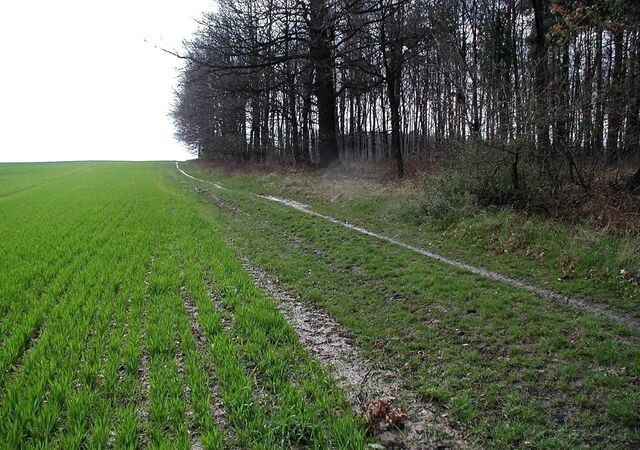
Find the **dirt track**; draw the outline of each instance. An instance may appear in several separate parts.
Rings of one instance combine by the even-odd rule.
[[[362,354],[356,346],[352,345],[348,332],[328,314],[321,309],[313,307],[289,292],[283,290],[262,270],[245,261],[244,266],[258,287],[269,294],[275,300],[280,311],[294,328],[306,350],[328,368],[346,395],[347,399],[357,413],[369,418],[371,427],[386,448],[422,449],[427,448],[469,448],[469,444],[464,437],[464,432],[460,424],[450,419],[445,409],[441,406],[420,400],[410,391],[402,386],[397,375],[394,371],[377,367]],[[369,414],[372,406],[381,400],[392,398],[390,408],[398,406],[408,415],[408,419],[400,428],[380,418],[372,421]]]
[[[341,220],[313,211],[310,206],[295,201],[268,195],[261,195],[245,191],[232,191],[281,204],[306,214],[314,216],[357,232],[407,249],[419,254],[457,268],[468,271],[477,275],[510,285],[543,298],[555,301],[594,314],[606,317],[636,330],[640,329],[640,320],[630,314],[578,297],[573,297],[480,267],[449,258],[443,256],[425,249],[411,245],[390,237],[379,234]],[[197,178],[180,169],[178,162],[176,162],[176,169],[190,179],[211,185],[218,189],[231,191],[217,183]]]

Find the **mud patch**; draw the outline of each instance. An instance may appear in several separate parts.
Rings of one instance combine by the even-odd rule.
[[[393,397],[397,399],[397,404],[409,415],[402,429],[393,426],[378,428],[378,439],[385,448],[400,448],[415,449],[448,447],[459,448],[469,448],[458,423],[451,422],[446,416],[446,412],[436,405],[421,401],[411,392],[401,386],[396,372],[377,366],[367,359],[352,342],[347,331],[328,314],[322,310],[305,303],[293,294],[280,289],[263,270],[245,262],[244,267],[259,287],[275,299],[279,310],[294,328],[306,350],[328,368],[343,390],[348,400],[358,414],[367,415],[367,407],[377,400],[384,398]]]

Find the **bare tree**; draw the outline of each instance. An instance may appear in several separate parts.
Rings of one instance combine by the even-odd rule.
[[[593,177],[608,164],[626,164],[640,157],[640,65],[640,17],[637,2],[582,0],[353,0],[342,2],[319,0],[223,0],[218,11],[206,16],[183,52],[173,52],[186,61],[174,111],[178,136],[201,158],[270,159],[289,164],[313,164],[318,167],[336,166],[343,159],[393,160],[398,176],[403,176],[407,166],[419,161],[464,157],[469,149],[480,148],[509,171],[513,190],[524,188],[522,165],[532,166],[555,187],[569,180],[589,190]]]

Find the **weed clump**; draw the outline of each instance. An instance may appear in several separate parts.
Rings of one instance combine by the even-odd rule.
[[[466,192],[460,175],[452,171],[449,171],[436,176],[425,177],[422,183],[422,191],[420,196],[406,201],[400,211],[401,218],[406,221],[418,225],[429,222],[441,229],[446,229],[456,224],[465,216],[473,213],[476,209],[472,197]]]

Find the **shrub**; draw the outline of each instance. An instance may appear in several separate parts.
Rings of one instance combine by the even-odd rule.
[[[523,207],[528,205],[534,196],[548,193],[548,186],[541,174],[541,172],[527,157],[533,152],[530,144],[517,141],[508,143],[483,141],[469,144],[454,162],[454,170],[458,172],[463,182],[464,190],[473,196],[480,205],[511,205]]]
[[[419,224],[428,220],[444,228],[454,225],[472,209],[473,201],[464,190],[460,176],[454,171],[446,171],[436,176],[427,176],[423,181],[423,189],[421,195],[405,204],[402,213],[404,219]]]

